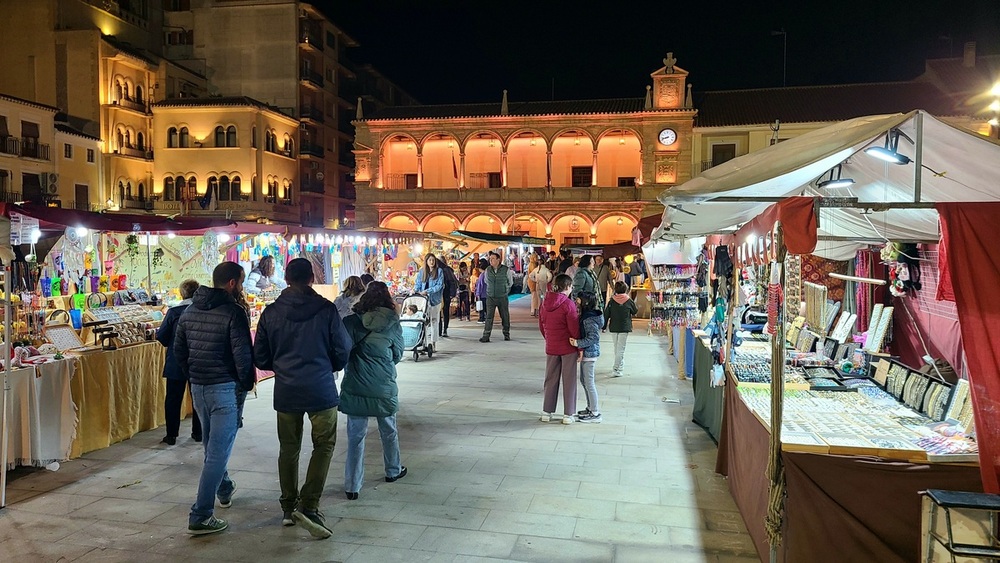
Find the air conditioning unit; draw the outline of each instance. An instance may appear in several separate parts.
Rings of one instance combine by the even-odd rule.
[[[311,169],[316,170],[319,168],[319,163],[317,162],[311,162],[310,165],[311,165]]]

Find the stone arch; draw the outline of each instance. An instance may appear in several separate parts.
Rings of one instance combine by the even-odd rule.
[[[593,223],[596,234],[598,244],[614,244],[631,240],[631,235],[633,230],[638,224],[638,217],[631,212],[623,211],[613,211],[601,215]],[[622,219],[622,225],[617,224],[618,219]]]
[[[615,126],[613,127],[608,127],[601,131],[595,138],[595,148],[600,142],[600,141],[606,137],[611,136],[620,131],[624,131],[635,136],[638,141],[640,152],[643,148],[643,139],[641,133],[633,127],[625,126]]]
[[[575,132],[582,133],[582,136],[590,140],[592,146],[597,147],[597,139],[590,131],[585,128],[581,127],[568,126],[558,130],[553,134],[549,136],[548,146],[551,147],[556,139],[568,133]]]
[[[419,154],[422,159],[422,188],[457,188],[459,184],[460,168],[461,139],[457,134],[442,130],[437,130],[423,136],[420,141]]]
[[[399,230],[416,230],[418,222],[416,218],[411,213],[405,212],[391,212],[382,218],[379,223],[380,227],[385,228],[391,228]]]
[[[549,221],[539,213],[531,211],[524,211],[513,214],[509,217],[505,226],[507,233],[516,234],[515,231],[525,233],[529,236],[544,237],[548,231],[549,225]],[[515,223],[520,223],[520,228],[515,229]],[[531,219],[535,220],[533,223]]]
[[[429,232],[443,232],[446,234],[458,229],[461,222],[457,216],[449,212],[430,212],[419,222],[418,230],[424,232],[428,232],[428,226],[430,225],[432,220],[440,218],[444,219],[446,226],[451,227],[446,231],[431,229]],[[450,223],[446,220],[451,219]],[[436,221],[435,223],[440,223],[440,221]]]
[[[484,135],[495,138],[498,142],[498,146],[503,147],[505,144],[505,140],[500,134],[493,130],[487,129],[479,129],[469,132],[461,141],[461,148],[463,153],[467,151],[469,142],[479,138],[480,135]]]
[[[441,129],[443,130],[434,130],[422,136],[419,140],[418,145],[422,154],[425,145],[429,140],[433,140],[433,137],[440,135],[453,138],[456,146],[454,147],[457,151],[462,145],[462,139],[459,134]]]
[[[384,152],[387,145],[396,137],[404,137],[409,139],[414,145],[414,150],[418,150],[420,145],[415,137],[409,133],[398,131],[384,135],[381,140],[379,146],[380,153]]]
[[[479,232],[491,232],[500,233],[505,228],[506,222],[501,217],[494,213],[489,211],[477,211],[468,214],[462,219],[461,226],[461,230],[476,230],[469,227],[479,222],[478,219],[483,218],[488,222],[490,218],[494,219],[494,223],[490,224],[491,227]],[[480,229],[483,226],[479,225]]]
[[[526,127],[524,128],[520,128],[508,134],[503,144],[504,150],[509,150],[512,141],[525,133],[533,133],[545,148],[547,151],[549,146],[549,138],[539,129]]]

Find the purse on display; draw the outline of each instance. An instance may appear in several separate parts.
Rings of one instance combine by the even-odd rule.
[[[108,297],[105,293],[95,292],[87,296],[86,301],[87,308],[90,309],[108,307]]]

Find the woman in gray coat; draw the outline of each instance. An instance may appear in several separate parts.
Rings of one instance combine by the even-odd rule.
[[[578,269],[574,276],[573,285],[572,297],[577,298],[584,292],[597,293],[598,280],[596,276],[593,272],[593,267],[592,256],[585,255],[580,258]]]

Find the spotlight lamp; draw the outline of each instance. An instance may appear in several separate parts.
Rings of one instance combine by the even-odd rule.
[[[909,164],[912,160],[907,156],[898,153],[899,136],[903,136],[910,140],[907,136],[897,129],[892,129],[886,135],[885,143],[883,147],[874,146],[865,149],[865,153],[869,155],[889,163],[901,165]]]
[[[852,178],[842,178],[842,164],[839,164],[833,168],[822,176],[822,180],[818,182],[817,187],[823,189],[831,189],[848,187],[856,182]]]

